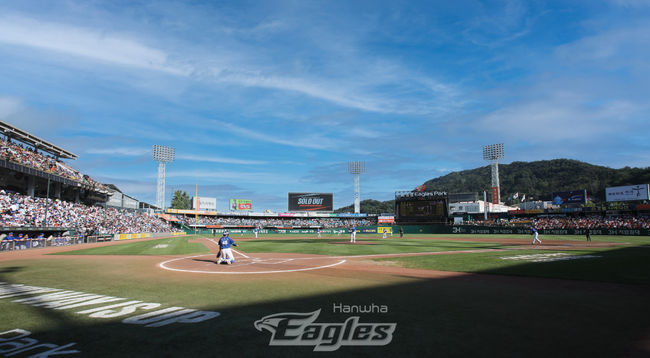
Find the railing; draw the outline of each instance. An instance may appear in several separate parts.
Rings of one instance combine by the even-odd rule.
[[[23,250],[27,249],[51,247],[55,247],[75,245],[84,243],[84,238],[80,236],[64,236],[60,237],[40,238],[27,239],[3,240],[0,244],[0,251]]]
[[[142,236],[136,237],[131,237],[137,235],[135,234],[104,234],[100,235],[93,235],[85,237],[77,235],[75,236],[52,236],[48,238],[40,238],[18,239],[9,240],[3,239],[0,243],[0,251],[24,250],[29,249],[52,247],[56,247],[76,245],[88,243],[94,244],[92,243],[107,242],[117,240],[120,235],[129,236],[124,239],[145,238],[144,234],[137,234]],[[164,233],[148,233],[147,238],[174,236],[178,235],[179,233],[166,232]]]

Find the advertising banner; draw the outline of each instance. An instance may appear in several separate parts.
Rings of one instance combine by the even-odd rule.
[[[500,199],[499,196],[499,188],[497,187],[492,187],[492,204],[499,204]]]
[[[230,199],[230,203],[229,206],[231,211],[250,210],[252,210],[252,200],[242,199]]]
[[[216,211],[217,207],[216,202],[216,198],[204,197],[194,197],[193,200],[193,209],[195,210],[199,210],[203,211],[206,210],[212,211]]]
[[[392,232],[392,227],[377,227],[377,233],[383,234],[384,233],[391,234]]]
[[[338,217],[367,217],[367,214],[365,213],[339,213],[335,215]]]
[[[624,186],[614,187],[610,187],[606,188],[606,202],[623,201],[646,200],[650,200],[649,188],[649,184],[639,184],[641,185]]]
[[[333,193],[288,193],[288,211],[333,211]]]
[[[450,213],[464,213],[473,214],[480,213],[482,212],[480,203],[450,203],[449,205],[449,209]]]
[[[395,222],[394,216],[379,216],[378,219],[378,223],[389,223],[391,224]]]
[[[195,214],[216,216],[218,212],[214,211],[205,211],[201,210],[197,211],[197,210],[177,209],[167,209],[168,214],[169,213],[182,214],[190,214],[194,215]]]
[[[585,188],[584,190],[579,190],[560,192],[556,192],[552,193],[552,200],[553,204],[557,205],[570,204],[586,204],[586,199],[587,197]]]

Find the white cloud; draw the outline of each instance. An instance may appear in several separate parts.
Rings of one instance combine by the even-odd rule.
[[[118,148],[103,148],[105,149],[97,148],[92,148],[87,150],[86,153],[91,154],[116,155],[123,156],[140,156],[147,155],[152,153],[152,148],[138,148],[120,147]]]
[[[250,160],[231,158],[226,158],[212,155],[210,156],[183,155],[182,155],[177,155],[176,159],[180,160],[184,160],[204,162],[208,162],[230,164],[256,165],[269,163],[265,161],[254,160]]]
[[[207,162],[231,164],[256,165],[268,163],[264,161],[240,159],[234,158],[227,158],[216,156],[199,156],[189,154],[191,155],[176,155],[175,160],[183,160],[203,162]],[[142,148],[120,147],[118,148],[91,148],[86,151],[87,154],[95,154],[121,156],[140,156],[149,155],[153,152],[151,148]]]
[[[337,147],[337,141],[333,139],[325,137],[314,135],[307,137],[288,139],[278,137],[276,134],[269,134],[255,131],[237,126],[230,123],[215,120],[214,122],[218,124],[222,130],[228,131],[246,137],[251,140],[260,140],[266,142],[288,146],[315,149],[331,149]]]
[[[50,22],[36,20],[19,16],[5,16],[0,17],[0,42],[13,45],[24,46],[59,52],[103,62],[164,72],[176,75],[184,75],[188,72],[176,66],[169,66],[168,55],[163,51],[146,46],[135,40],[127,37],[91,29]]]
[[[355,57],[341,64],[339,74],[310,72],[304,76],[290,75],[291,70],[280,63],[268,69],[268,63],[259,61],[258,49],[249,49],[245,45],[226,50],[195,48],[193,44],[186,43],[180,48],[170,51],[152,47],[128,34],[119,34],[104,30],[38,20],[16,15],[0,15],[0,43],[21,46],[62,53],[108,64],[149,70],[214,83],[226,83],[246,87],[253,87],[294,92],[342,106],[366,111],[384,113],[405,113],[428,114],[455,106],[456,91],[450,86],[408,71],[401,66],[384,60]],[[410,95],[405,99],[386,94],[378,89],[397,84],[410,94],[417,93],[417,98]],[[251,31],[255,33],[284,26],[279,20],[263,23]],[[326,53],[324,57],[329,58],[336,54]],[[136,81],[135,87],[141,83]]]
[[[260,184],[279,183],[288,184],[297,183],[298,181],[296,177],[291,175],[287,175],[265,172],[249,172],[233,171],[211,170],[179,171],[170,170],[166,174],[166,178],[201,178],[204,183],[206,180],[213,179],[222,182],[225,180],[235,183],[255,183]],[[151,175],[149,177],[155,177],[155,175]]]
[[[628,67],[634,64],[641,64],[647,69],[647,59],[650,52],[648,45],[650,42],[650,26],[646,23],[637,26],[631,25],[585,37],[557,48],[556,55],[561,58],[581,66],[596,63],[603,66],[603,70],[612,69],[618,67]]]

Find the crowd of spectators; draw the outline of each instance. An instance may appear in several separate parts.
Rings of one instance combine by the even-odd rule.
[[[50,173],[91,186],[100,190],[108,190],[105,186],[69,166],[53,157],[45,155],[34,148],[29,148],[6,140],[0,139],[0,158],[25,166]]]
[[[650,229],[650,217],[626,215],[618,216],[609,216],[589,215],[591,216],[577,217],[558,216],[550,217],[519,218],[492,220],[485,221],[481,220],[464,221],[462,225],[485,226],[516,227],[525,226],[533,226],[538,229]]]
[[[57,235],[58,236],[51,235],[47,237],[42,233],[33,235],[20,233],[16,234],[9,232],[10,233],[0,235],[0,251],[19,250],[41,247],[65,246],[84,243],[84,236],[80,235],[69,236]]]
[[[196,224],[201,225],[241,226],[264,228],[284,227],[307,228],[311,227],[332,228],[338,228],[356,226],[366,226],[375,225],[376,221],[365,218],[330,218],[308,217],[223,217],[199,216],[197,221],[194,216],[177,215],[177,218],[183,223],[187,225],[192,225]]]
[[[133,212],[96,206],[89,206],[53,199],[40,198],[22,195],[17,193],[10,193],[0,190],[0,227],[55,227],[68,228],[84,234],[148,233],[177,231],[172,228],[169,223],[155,216],[139,212]]]

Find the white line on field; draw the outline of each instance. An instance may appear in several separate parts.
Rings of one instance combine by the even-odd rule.
[[[250,258],[250,257],[246,255],[241,252],[234,249],[232,249],[232,251],[246,258]]]
[[[445,251],[423,252],[400,253],[388,254],[377,254],[359,255],[337,256],[323,256],[319,257],[299,258],[297,259],[320,259],[324,257],[337,259],[338,258],[363,258],[367,257],[388,256],[411,256],[422,255],[445,254],[472,253],[478,253],[496,251],[500,251],[509,250],[511,249],[487,249],[465,250]]]
[[[232,251],[244,257],[245,258],[250,258],[250,257],[241,252],[234,249],[232,249]],[[217,241],[216,243],[213,239],[209,238],[207,239],[210,241],[211,241],[216,244],[219,245]]]
[[[204,271],[194,270],[180,269],[168,267],[167,268],[166,264],[176,261],[186,259],[203,256],[208,256],[206,255],[194,255],[196,256],[191,256],[173,259],[165,261],[159,264],[159,268],[160,267],[167,270],[183,272],[199,273],[218,274],[256,274],[279,273],[295,272],[304,271],[315,270],[327,268],[335,266],[342,264],[346,262],[346,260],[342,260],[338,262],[328,265],[319,266],[306,268],[285,270],[261,271],[252,272],[238,271]]]

